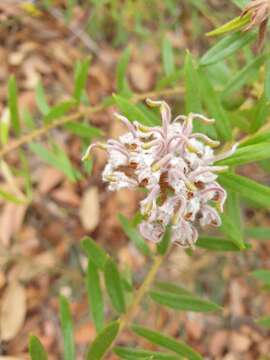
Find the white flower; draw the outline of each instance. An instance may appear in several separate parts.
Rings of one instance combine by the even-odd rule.
[[[142,236],[149,240],[156,242],[160,241],[168,224],[172,224],[172,241],[184,247],[193,246],[198,238],[197,223],[202,227],[211,226],[220,226],[221,222],[219,212],[222,212],[227,195],[225,190],[217,183],[218,173],[228,168],[223,166],[215,166],[214,163],[231,155],[235,150],[237,145],[227,152],[215,155],[213,149],[220,144],[201,133],[192,133],[193,121],[198,120],[207,123],[213,123],[214,119],[209,119],[199,114],[179,115],[172,121],[170,108],[165,102],[148,100],[147,103],[151,106],[159,106],[162,119],[162,126],[148,127],[136,122],[132,123],[126,118],[121,115],[115,114],[128,128],[128,132],[120,137],[119,140],[108,140],[107,144],[99,145],[108,152],[108,162],[103,171],[103,180],[109,183],[109,190],[116,191],[122,188],[146,187],[148,194],[140,204],[140,209],[144,219],[139,227]],[[86,158],[91,150],[97,144],[90,146],[85,156]]]

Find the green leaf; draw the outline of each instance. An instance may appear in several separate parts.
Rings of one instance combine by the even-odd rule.
[[[150,295],[153,300],[161,305],[163,305],[173,309],[180,310],[198,312],[208,312],[220,310],[222,308],[216,304],[199,298],[194,296],[173,294],[166,292],[150,291]]]
[[[270,227],[253,227],[245,229],[245,236],[247,237],[256,239],[261,240],[269,240],[270,238]]]
[[[8,105],[10,113],[11,121],[13,127],[16,135],[19,135],[21,129],[19,116],[18,105],[17,86],[16,79],[14,75],[11,75],[8,81]]]
[[[221,217],[222,223],[220,227],[220,231],[223,233],[241,249],[245,248],[243,237],[242,229],[235,223],[234,218],[231,217],[227,214],[225,213],[220,215]]]
[[[263,54],[253,59],[230,79],[229,80],[222,92],[222,97],[230,96],[233,93],[238,90],[245,84],[248,82],[253,80],[262,64],[264,63],[269,55],[270,54]]]
[[[99,360],[103,358],[103,356],[109,348],[113,342],[117,335],[119,330],[119,322],[115,321],[106,326],[99,334],[93,342],[87,354],[86,360]]]
[[[244,33],[238,32],[226,36],[226,37],[219,41],[204,54],[199,63],[200,66],[208,66],[216,63],[225,59],[233,54],[238,50],[250,43],[255,39],[256,35],[252,32],[248,32]]]
[[[132,331],[138,335],[157,345],[158,345],[168,350],[170,350],[177,354],[185,357],[190,360],[201,360],[203,359],[200,354],[199,354],[194,350],[183,342],[175,340],[175,339],[164,335],[152,330],[145,327],[134,325],[132,327]]]
[[[22,114],[22,118],[23,122],[29,130],[34,130],[36,126],[32,115],[28,109],[26,108],[24,108]]]
[[[241,9],[245,8],[243,7],[246,6],[248,4],[249,0],[231,0],[233,3]]]
[[[84,237],[81,241],[81,247],[85,253],[86,253],[89,258],[97,267],[99,269],[103,271],[105,267],[105,264],[107,260],[108,256],[106,253],[91,237],[87,236],[88,237]]]
[[[252,272],[251,275],[260,281],[265,285],[270,285],[270,270],[260,269],[259,269]]]
[[[114,349],[114,353],[120,357],[121,359],[128,360],[133,360],[142,359],[147,360],[145,359],[158,360],[181,360],[182,358],[178,356],[174,355],[171,355],[167,353],[163,353],[151,351],[129,347],[115,347]]]
[[[78,62],[76,67],[75,70],[75,82],[74,95],[74,99],[78,102],[80,102],[82,97],[83,92],[86,86],[88,76],[88,72],[91,58],[87,58],[81,62]]]
[[[204,236],[206,237],[200,237],[196,243],[196,246],[205,249],[212,251],[220,251],[224,252],[231,251],[240,251],[241,249],[233,242],[232,241],[216,237]],[[249,245],[245,243],[245,248],[249,248]]]
[[[268,316],[264,316],[266,317],[258,318],[260,319],[256,320],[256,323],[267,328],[268,330],[270,327],[270,317]]]
[[[198,86],[198,82],[199,82],[197,70],[195,67],[191,54],[187,51],[185,58],[184,70],[185,92],[185,112],[188,116],[189,113],[202,113],[202,98],[200,90]],[[194,132],[205,132],[206,126],[198,122],[194,122]]]
[[[3,146],[7,145],[9,138],[10,120],[10,111],[11,110],[7,109],[3,111],[3,112],[0,119],[0,141],[2,146]]]
[[[18,197],[17,196],[2,189],[0,189],[0,197],[9,202],[11,202],[17,204],[25,204],[26,202],[25,200]]]
[[[270,101],[270,58],[269,53],[266,61],[265,70],[264,91],[264,94],[267,101]]]
[[[97,138],[103,136],[103,131],[98,128],[88,125],[90,124],[85,123],[69,122],[64,127],[73,134],[74,134],[88,140],[88,142],[92,140],[90,139]]]
[[[270,208],[270,188],[266,186],[260,184],[254,181],[242,176],[237,175],[230,173],[223,174],[220,174],[219,179],[220,182],[225,189],[227,188],[237,193],[242,197],[247,199],[263,207]]]
[[[113,98],[116,104],[124,115],[131,121],[138,121],[143,124],[146,125],[153,125],[153,123],[144,113],[139,107],[133,104],[128,100],[118,95],[113,95]]]
[[[80,177],[80,173],[75,170],[66,154],[58,145],[54,144],[54,148],[50,151],[44,147],[44,146],[39,143],[30,143],[29,146],[30,150],[36,154],[41,159],[62,172],[67,176],[69,180],[73,182],[77,181]]]
[[[250,131],[253,133],[257,131],[263,126],[266,121],[270,111],[270,106],[269,102],[265,96],[264,92],[256,105],[252,123],[251,122]]]
[[[188,289],[184,288],[169,282],[159,281],[158,281],[154,283],[154,287],[164,292],[170,293],[182,296],[194,296]]]
[[[73,100],[68,100],[58,104],[51,108],[47,115],[44,117],[44,121],[46,124],[50,124],[53,121],[64,116],[65,114],[73,108],[75,104]]]
[[[245,146],[257,144],[263,142],[270,142],[270,130],[261,130],[256,133],[248,137],[247,139],[240,143],[239,148]]]
[[[224,140],[230,140],[232,136],[231,128],[229,119],[227,114],[223,108],[219,97],[217,93],[213,87],[206,73],[202,69],[199,73],[200,77],[199,76],[200,82],[200,86],[202,93],[203,99],[208,111],[208,114],[216,120],[214,126],[220,138]]]
[[[35,95],[37,106],[40,112],[45,116],[49,113],[50,109],[50,106],[49,106],[46,98],[44,89],[43,85],[41,81],[39,81],[35,89]]]
[[[131,49],[127,47],[121,56],[121,57],[117,65],[116,74],[116,88],[118,93],[121,94],[129,94],[130,92],[127,81],[126,76],[127,69],[131,54]]]
[[[125,233],[128,237],[135,245],[142,254],[146,256],[151,256],[151,252],[148,246],[143,238],[129,220],[123,216],[124,215],[118,214],[118,219]]]
[[[170,86],[172,86],[180,80],[183,74],[183,69],[178,69],[174,71],[174,72],[167,76],[162,77],[156,84],[156,90],[159,90],[164,89]]]
[[[191,54],[187,51],[185,58],[184,70],[185,86],[185,113],[188,114],[192,112],[195,113],[201,113],[202,111],[202,107],[200,93],[198,87],[198,79],[197,72],[194,66],[193,61]]]
[[[42,344],[39,339],[35,336],[30,336],[29,343],[29,350],[31,358],[31,360],[48,360],[48,357],[46,352]]]
[[[266,159],[270,157],[270,143],[261,143],[257,144],[243,147],[237,149],[235,153],[228,158],[224,160],[217,162],[218,165],[240,165],[248,163],[255,162],[261,160]]]
[[[157,245],[157,250],[158,254],[163,255],[165,255],[170,245],[171,241],[171,227],[169,224],[166,228],[165,232],[161,240]]]
[[[124,313],[126,309],[125,301],[122,283],[120,275],[117,268],[116,263],[110,258],[106,261],[104,274],[105,276],[105,282],[107,290],[111,300],[112,304],[116,311],[120,313]]]
[[[251,19],[251,17],[249,13],[243,16],[239,16],[226,23],[215,29],[205,34],[208,36],[215,36],[224,34],[228,32],[239,30],[249,23]]]
[[[86,281],[87,287],[88,298],[90,306],[90,311],[96,328],[98,332],[102,329],[104,320],[104,310],[102,294],[98,269],[93,261],[89,258],[88,264]]]
[[[68,301],[67,300],[64,296],[60,296],[60,320],[64,343],[64,360],[75,360],[75,347],[73,333],[73,329],[72,318]]]
[[[167,76],[168,76],[174,73],[175,69],[174,59],[173,48],[170,41],[165,37],[164,36],[162,43],[162,59],[164,71],[166,75]]]

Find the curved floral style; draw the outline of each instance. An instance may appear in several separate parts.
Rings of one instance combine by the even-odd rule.
[[[137,122],[132,123],[122,115],[116,114],[117,118],[127,125],[128,132],[116,140],[109,139],[106,144],[94,144],[89,147],[84,157],[88,156],[93,147],[100,146],[108,152],[108,162],[103,171],[103,180],[109,184],[109,190],[116,191],[123,188],[145,187],[148,191],[147,196],[140,204],[140,209],[144,219],[139,226],[140,233],[147,239],[156,242],[160,241],[168,224],[172,224],[172,241],[184,247],[189,247],[194,245],[198,237],[197,224],[202,227],[211,226],[220,226],[221,222],[219,214],[223,209],[226,198],[226,191],[216,182],[219,172],[226,170],[227,166],[215,166],[214,163],[227,157],[234,153],[236,145],[229,151],[215,156],[213,149],[218,146],[219,142],[213,140],[201,133],[193,133],[193,120],[201,121],[207,124],[213,123],[214,119],[209,119],[200,114],[191,113],[187,116],[179,115],[172,121],[171,110],[167,103],[163,101],[155,101],[147,100],[148,105],[160,107],[162,122],[162,127],[147,127]]]

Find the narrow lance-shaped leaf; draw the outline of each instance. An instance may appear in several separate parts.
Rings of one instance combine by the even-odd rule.
[[[232,241],[217,237],[203,236],[204,237],[200,237],[196,243],[196,246],[205,249],[212,251],[219,251],[223,252],[234,251],[240,251],[241,249],[233,242]],[[246,242],[245,245],[245,249],[250,247],[249,246]]]
[[[180,310],[198,312],[210,312],[220,310],[221,308],[220,306],[214,303],[189,295],[183,295],[173,294],[168,292],[162,291],[151,291],[150,294],[151,298],[156,302],[161,305],[163,305],[173,309]]]
[[[17,86],[16,79],[14,75],[13,75],[9,78],[8,85],[8,105],[10,113],[11,121],[13,127],[16,134],[17,135],[19,135],[21,129],[19,116],[18,105]]]
[[[245,236],[251,238],[261,240],[269,240],[270,238],[270,227],[251,227],[245,229]]]
[[[9,138],[10,120],[10,111],[11,110],[7,109],[5,110],[4,110],[0,119],[0,141],[2,146],[5,146],[8,142]]]
[[[172,338],[159,333],[159,332],[154,331],[145,327],[134,325],[132,327],[133,332],[142,337],[153,343],[162,347],[168,350],[170,350],[177,354],[185,357],[190,360],[201,360],[203,359],[200,354],[184,343],[185,342],[178,341]]]
[[[61,327],[63,336],[64,346],[64,360],[75,360],[75,347],[73,333],[73,329],[72,318],[68,301],[67,300],[64,296],[60,296],[60,313]]]
[[[30,336],[29,345],[29,350],[31,358],[31,360],[48,360],[48,357],[46,352],[42,344],[39,339],[35,336]]]
[[[78,179],[80,178],[81,174],[75,169],[73,167],[71,163],[64,150],[60,148],[57,144],[54,144],[54,148],[51,150],[49,150],[39,143],[32,143],[30,144],[29,145],[31,151],[32,151],[39,157],[44,161],[56,168],[65,174],[68,178],[70,180],[74,182]]]
[[[222,92],[222,97],[226,97],[232,94],[236,91],[240,89],[242,86],[248,82],[251,82],[255,77],[258,71],[261,66],[266,60],[269,55],[267,54],[263,54],[253,59],[244,67],[231,78],[229,80]]]
[[[266,130],[262,129],[256,133],[250,136],[249,136],[241,142],[240,141],[239,147],[245,147],[245,146],[257,144],[263,142],[270,142],[270,130]]]
[[[270,104],[266,97],[264,93],[263,93],[261,97],[257,103],[256,106],[254,114],[253,119],[250,126],[250,131],[253,133],[259,130],[265,123],[270,112]]]
[[[131,121],[138,121],[143,124],[146,125],[153,125],[153,121],[147,117],[141,109],[137,106],[133,104],[129,101],[122,97],[118,95],[114,95],[113,97],[116,104],[119,108],[122,113]]]
[[[208,66],[216,63],[223,60],[231,55],[248,44],[255,39],[256,34],[252,32],[248,32],[244,33],[238,32],[226,36],[212,47],[204,54],[199,63],[200,66]]]
[[[126,48],[121,57],[117,65],[116,74],[116,88],[118,93],[124,95],[128,95],[130,92],[127,81],[126,77],[127,67],[130,59],[131,53],[131,52],[130,48]]]
[[[185,58],[184,70],[185,88],[186,91],[185,96],[185,113],[188,114],[192,112],[195,113],[201,113],[202,111],[202,106],[200,92],[198,88],[198,79],[197,72],[195,68],[191,54],[187,51]]]
[[[238,30],[242,28],[250,22],[251,18],[250,14],[246,14],[243,16],[239,16],[226,23],[215,29],[205,34],[208,36],[215,36],[225,34],[225,33],[234,31]]]
[[[78,102],[80,102],[83,92],[85,88],[88,76],[88,72],[90,63],[90,58],[86,58],[84,61],[77,63],[77,65],[75,69],[75,80],[74,99]]]
[[[219,165],[240,165],[248,163],[254,162],[265,159],[270,158],[270,143],[261,143],[253,145],[238,148],[236,151],[233,155],[228,158],[217,163]]]
[[[53,121],[59,118],[64,116],[67,112],[71,110],[74,106],[75,105],[74,100],[69,100],[58,104],[51,108],[47,114],[44,118],[44,122],[47,124],[49,124]]]
[[[11,193],[6,191],[7,190],[0,189],[0,197],[9,202],[11,202],[17,204],[25,204],[26,202],[26,200],[21,198]]]
[[[43,85],[41,81],[39,81],[35,89],[35,95],[37,106],[39,110],[42,114],[46,116],[49,112],[50,110],[50,106],[49,106],[46,98],[44,89]]]
[[[223,233],[232,241],[240,248],[238,249],[244,249],[245,247],[243,239],[243,235],[241,231],[241,228],[237,227],[233,220],[226,214],[221,214],[221,217],[222,223],[220,227],[220,231]]]
[[[259,269],[254,271],[250,274],[254,277],[259,280],[265,285],[269,286],[270,284],[270,270],[263,269]]]
[[[235,192],[239,193],[239,195],[261,206],[268,208],[270,207],[270,188],[266,186],[260,184],[254,181],[242,176],[237,175],[230,173],[220,174],[219,180],[223,187],[230,189]]]
[[[156,281],[154,284],[154,288],[159,290],[160,291],[174,294],[182,296],[184,295],[187,296],[194,296],[189,290],[183,287],[181,287],[178,285],[176,285],[173,283],[161,281]]]
[[[91,345],[87,354],[86,360],[99,360],[103,358],[103,356],[110,347],[117,335],[119,330],[119,322],[115,321],[106,326],[98,335]]]
[[[230,140],[232,136],[231,126],[227,114],[223,108],[219,97],[208,78],[207,74],[201,69],[199,72],[200,88],[202,93],[203,99],[208,111],[209,116],[213,117],[216,121],[215,120],[214,126],[221,139],[226,140]]]
[[[163,66],[165,73],[168,77],[170,75],[174,72],[175,68],[174,59],[173,49],[171,44],[169,40],[165,37],[164,38],[162,44],[162,56]]]
[[[97,331],[100,331],[102,329],[104,320],[104,310],[102,294],[98,269],[93,261],[89,259],[87,271],[87,275],[86,279],[88,298],[90,306],[90,311]]]
[[[120,313],[124,313],[126,308],[125,304],[125,300],[124,296],[123,287],[120,275],[118,271],[116,263],[113,260],[109,258],[106,262],[105,267],[105,282],[107,290],[111,300],[112,304],[116,311]]]
[[[98,128],[92,126],[86,123],[68,122],[64,127],[73,134],[79,136],[88,140],[88,144],[92,138],[95,138],[103,136],[104,134],[102,130]]]
[[[125,233],[128,237],[135,245],[142,254],[146,256],[150,256],[151,252],[145,241],[139,233],[137,229],[132,225],[130,221],[121,214],[118,214],[118,219],[122,226]]]
[[[114,353],[120,357],[121,359],[128,360],[138,360],[136,359],[151,360],[180,360],[183,358],[176,355],[171,355],[171,354],[152,351],[140,349],[129,347],[117,347],[115,348],[114,349]]]
[[[108,256],[104,250],[98,245],[96,241],[95,241],[90,237],[84,237],[81,241],[81,246],[82,248],[89,258],[100,270],[104,270],[106,261],[108,257]]]

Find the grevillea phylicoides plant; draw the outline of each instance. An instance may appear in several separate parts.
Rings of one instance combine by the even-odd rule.
[[[162,126],[148,127],[136,121],[132,123],[124,116],[118,114],[114,115],[125,124],[128,131],[117,140],[109,139],[106,144],[97,143],[90,145],[83,159],[87,158],[93,148],[97,146],[107,151],[108,155],[108,161],[103,172],[103,180],[108,183],[109,190],[116,191],[120,189],[143,187],[147,189],[147,194],[140,204],[140,209],[143,219],[139,226],[140,233],[144,238],[158,243],[164,234],[166,228],[170,223],[172,241],[184,247],[189,247],[194,245],[198,237],[198,223],[202,227],[212,226],[217,227],[221,225],[221,220],[219,214],[223,209],[227,194],[217,181],[218,173],[227,170],[227,166],[215,166],[214,163],[227,157],[234,153],[236,146],[235,144],[230,151],[215,155],[213,149],[218,146],[219,142],[213,140],[201,133],[193,133],[193,121],[198,120],[208,124],[214,123],[214,119],[209,119],[202,115],[192,113],[187,116],[179,115],[172,121],[170,108],[166,102],[146,100],[149,106],[159,106],[162,119]]]

